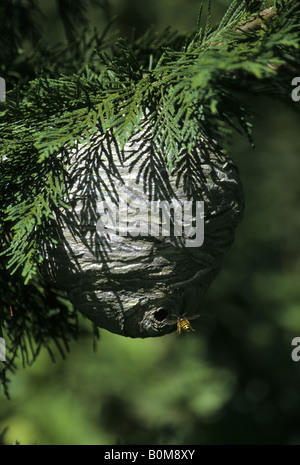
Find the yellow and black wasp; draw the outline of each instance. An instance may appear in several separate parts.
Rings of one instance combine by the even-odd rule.
[[[189,320],[195,319],[199,317],[199,315],[194,315],[190,316],[187,318],[186,314],[181,315],[183,316],[177,316],[177,318],[173,320],[168,320],[167,323],[170,324],[177,324],[177,334],[179,335],[181,332],[181,330],[187,331],[188,332],[195,331],[192,327],[190,322]]]

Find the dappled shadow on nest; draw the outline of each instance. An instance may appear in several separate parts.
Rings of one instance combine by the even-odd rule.
[[[232,242],[234,228],[240,220],[243,207],[241,188],[237,170],[215,142],[203,137],[197,149],[190,153],[183,149],[172,170],[168,172],[167,159],[159,148],[160,140],[154,140],[150,129],[146,124],[139,134],[132,137],[121,150],[116,140],[111,134],[97,135],[91,138],[90,144],[84,143],[69,151],[67,158],[69,168],[65,175],[66,199],[70,209],[58,210],[56,228],[58,245],[54,246],[46,244],[45,251],[47,258],[47,272],[69,290],[75,301],[94,322],[115,332],[123,333],[128,318],[135,315],[134,329],[129,330],[130,335],[137,336],[142,325],[142,337],[158,335],[171,329],[155,321],[150,324],[145,315],[163,309],[169,317],[171,313],[179,315],[183,313],[187,304],[187,291],[193,296],[192,301],[195,306],[199,296],[204,294],[219,267],[224,253]],[[146,235],[142,236],[99,234],[96,227],[102,212],[103,202],[111,202],[116,208],[125,196],[137,209],[147,207],[153,201],[181,202],[190,200],[205,201],[205,224],[207,236],[202,247],[185,247],[185,238],[172,235],[167,237]],[[171,230],[174,231],[175,216],[170,215]]]

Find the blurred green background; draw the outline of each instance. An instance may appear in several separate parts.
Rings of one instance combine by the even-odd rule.
[[[131,340],[101,330],[101,337],[95,353],[93,348],[90,325],[86,320],[82,321],[82,337],[71,345],[71,351],[64,362],[58,354],[56,363],[52,363],[47,353],[43,351],[32,367],[24,369],[20,366],[10,383],[11,401],[0,395],[0,433],[6,426],[5,443],[18,441],[22,444],[147,444],[151,445],[250,444],[300,444],[300,364],[291,359],[291,340],[300,335],[300,252],[299,241],[300,157],[299,118],[291,108],[292,101],[285,104],[262,98],[250,102],[256,113],[254,122],[256,149],[250,148],[248,141],[238,135],[234,138],[231,156],[239,167],[246,198],[245,218],[237,230],[235,242],[225,261],[223,269],[212,285],[204,301],[202,316],[193,323],[195,333],[173,334],[155,339]],[[112,0],[106,16],[102,10],[90,10],[89,19],[103,28],[109,15],[118,15],[113,28],[119,29],[121,35],[142,34],[149,25],[159,30],[168,26],[183,32],[191,31],[196,25],[199,0]],[[58,19],[54,1],[39,2],[44,14],[44,32],[50,41],[63,40],[63,29]],[[219,19],[230,1],[212,1],[214,20]]]

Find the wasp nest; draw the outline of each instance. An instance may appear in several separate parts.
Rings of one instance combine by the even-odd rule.
[[[82,144],[70,151],[70,168],[66,181],[71,208],[61,217],[59,245],[47,251],[48,274],[67,291],[70,299],[79,311],[100,327],[125,336],[138,337],[160,336],[172,331],[177,327],[172,322],[182,315],[196,315],[201,313],[203,296],[221,266],[223,257],[233,241],[234,231],[242,216],[243,196],[238,170],[233,163],[214,142],[203,138],[198,148],[191,153],[183,150],[172,171],[168,171],[165,158],[146,132],[141,132],[140,136],[133,137],[122,150],[113,138],[96,136],[89,144]],[[170,228],[168,234],[162,228],[167,226],[168,218],[160,213],[154,217],[152,207],[162,201],[170,207],[169,212]],[[109,218],[112,210],[105,207],[112,205],[116,207],[117,217]],[[127,212],[120,210],[120,205],[127,205]],[[151,221],[152,225],[147,234],[147,224]],[[204,240],[202,244],[202,228],[204,224]],[[118,230],[113,228],[119,218]],[[184,217],[184,206],[189,211]],[[196,201],[201,208],[196,210]]]

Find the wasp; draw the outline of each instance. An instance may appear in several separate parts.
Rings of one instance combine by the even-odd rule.
[[[177,334],[179,335],[181,332],[181,330],[187,331],[188,332],[195,331],[192,327],[189,320],[195,319],[199,317],[199,315],[195,315],[189,316],[189,319],[187,318],[186,314],[185,314],[181,316],[177,316],[177,318],[173,320],[168,320],[168,324],[177,324]]]

